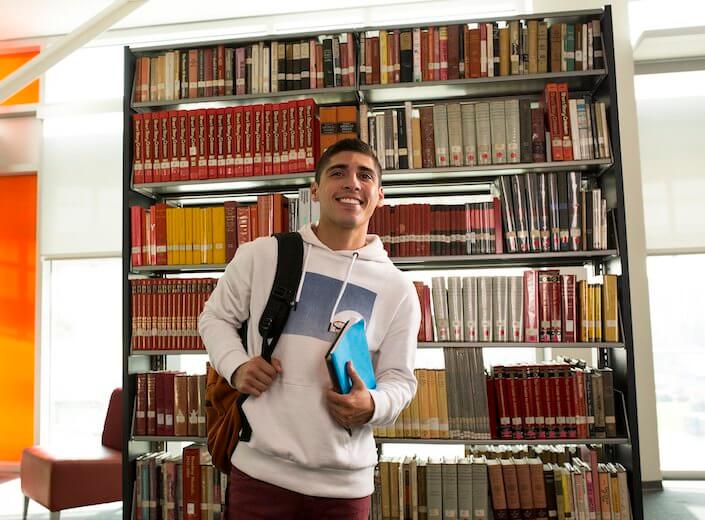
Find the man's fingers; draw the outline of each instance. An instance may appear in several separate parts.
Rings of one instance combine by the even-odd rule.
[[[278,373],[282,373],[282,368],[281,361],[277,358],[272,358],[272,362],[271,364],[276,371]]]
[[[366,386],[355,369],[351,360],[347,364],[347,372],[351,379],[353,389],[366,389]]]
[[[256,361],[253,368],[254,368],[265,373],[271,377],[274,377],[278,371],[273,365],[267,362],[263,358],[259,357],[255,359]]]

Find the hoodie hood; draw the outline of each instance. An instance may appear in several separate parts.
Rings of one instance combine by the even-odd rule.
[[[360,260],[365,260],[391,264],[392,263],[387,254],[380,239],[377,235],[368,234],[366,238],[366,245],[358,250],[344,250],[334,251],[320,241],[312,228],[312,224],[308,224],[299,229],[299,232],[302,236],[304,243],[313,247],[318,247],[339,255],[350,257],[356,252]]]

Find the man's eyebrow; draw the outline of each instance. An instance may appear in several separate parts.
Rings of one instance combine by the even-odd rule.
[[[337,168],[341,168],[346,169],[348,165],[345,163],[338,163],[340,164],[335,164],[328,167],[327,167],[325,171],[328,172],[332,170]],[[374,173],[375,171],[374,169],[367,167],[363,165],[359,165],[361,166],[358,166],[358,171],[370,172]]]

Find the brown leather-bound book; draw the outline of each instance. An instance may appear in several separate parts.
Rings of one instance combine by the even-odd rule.
[[[182,458],[182,469],[183,473],[182,482],[183,512],[183,516],[184,520],[201,520],[202,494],[202,485],[201,466],[202,458],[201,451],[207,449],[203,446],[196,445],[192,445],[183,449]]]
[[[188,376],[184,374],[176,374],[174,378],[174,436],[185,436],[189,435],[188,430]]]
[[[133,430],[133,435],[147,435],[147,417],[148,395],[147,386],[148,388],[148,373],[140,373],[136,375],[135,417],[135,420]]]
[[[481,77],[481,48],[480,29],[469,29],[469,44],[470,60],[469,64],[470,70],[470,78],[476,78]]]
[[[506,495],[508,514],[507,518],[513,519],[517,519],[521,518],[521,504],[519,492],[519,486],[517,478],[516,467],[513,459],[501,459],[500,462],[502,473],[502,478],[504,482],[504,487]]]
[[[511,71],[510,66],[511,51],[510,44],[510,31],[508,27],[499,28],[500,56],[500,76],[509,76]]]
[[[435,151],[434,136],[433,113],[433,106],[428,106],[419,108],[420,115],[421,137],[422,163],[422,168],[435,168]]]
[[[549,27],[550,39],[550,72],[561,72],[562,58],[561,60],[562,52],[562,44],[561,23],[555,23]]]
[[[534,74],[538,72],[538,32],[538,20],[530,20],[527,22],[528,44],[528,74]]]
[[[192,377],[196,378],[197,400],[197,429],[199,437],[207,437],[205,402],[206,378],[206,374],[200,374]]]
[[[553,161],[559,161],[564,160],[563,151],[563,136],[560,121],[560,109],[558,89],[558,85],[554,83],[547,83],[544,90],[546,120],[548,124],[551,141],[551,153]]]
[[[534,162],[544,162],[547,160],[546,155],[545,130],[544,123],[544,104],[541,102],[531,102],[530,105],[531,133],[530,137],[531,155],[531,160]]]
[[[199,436],[198,426],[199,406],[199,394],[198,379],[196,375],[189,375],[187,378],[187,431],[189,436]]]
[[[573,147],[571,133],[569,109],[568,96],[568,88],[567,83],[559,83],[557,86],[558,91],[559,109],[559,120],[562,137],[563,160],[573,160]]]

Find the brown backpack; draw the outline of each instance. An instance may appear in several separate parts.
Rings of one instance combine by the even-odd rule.
[[[231,467],[231,458],[238,440],[249,441],[251,434],[251,428],[242,410],[242,405],[248,396],[231,387],[228,381],[217,373],[208,363],[205,402],[208,439],[207,445],[214,466],[224,473],[229,474]],[[290,233],[275,234],[278,246],[276,274],[270,295],[258,325],[259,331],[263,339],[262,356],[267,362],[271,362],[271,356],[287,321],[290,310],[294,306],[297,288],[302,274],[303,256],[303,239],[297,231]],[[247,322],[244,322],[238,332],[247,351]]]

